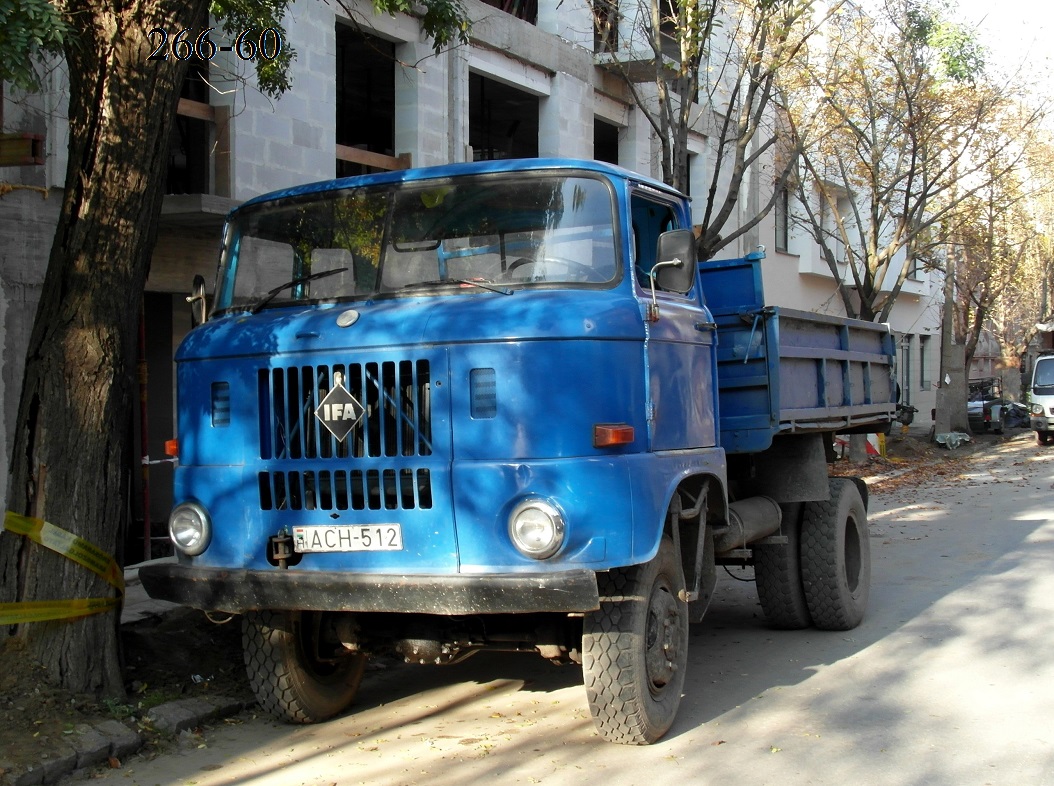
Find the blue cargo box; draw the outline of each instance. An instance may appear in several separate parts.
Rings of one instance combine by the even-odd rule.
[[[718,339],[719,415],[721,442],[727,453],[755,453],[769,448],[775,435],[829,431],[851,433],[885,431],[896,415],[896,385],[894,377],[895,344],[887,325],[765,305],[760,266],[763,253],[756,253],[740,259],[708,261],[698,265],[705,301],[716,322]]]

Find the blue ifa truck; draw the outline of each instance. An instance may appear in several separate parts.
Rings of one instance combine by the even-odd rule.
[[[659,182],[599,162],[541,159],[449,165],[316,183],[252,199],[229,215],[211,308],[177,350],[178,466],[169,528],[177,560],[140,569],[149,595],[212,612],[240,615],[248,677],[263,708],[290,722],[316,722],[343,712],[352,704],[369,657],[398,655],[413,663],[452,664],[483,650],[534,651],[553,662],[580,666],[595,726],[606,740],[650,744],[669,730],[683,696],[690,623],[703,620],[721,564],[753,566],[761,606],[774,627],[843,630],[859,625],[869,599],[870,568],[865,484],[827,475],[832,435],[886,431],[896,413],[892,337],[884,325],[775,308],[763,301],[759,253],[737,260],[697,262],[687,198]]]

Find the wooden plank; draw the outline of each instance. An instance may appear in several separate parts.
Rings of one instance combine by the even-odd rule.
[[[215,108],[208,104],[184,98],[180,98],[177,107],[177,115],[211,122],[215,122]]]
[[[410,168],[411,164],[411,154],[404,154],[394,157],[345,145],[336,144],[336,159],[385,170],[400,170]]]
[[[0,166],[15,166],[38,165],[43,164],[45,159],[43,135],[23,133],[11,133],[9,134],[0,134]]]

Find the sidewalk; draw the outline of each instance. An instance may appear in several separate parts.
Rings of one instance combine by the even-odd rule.
[[[130,717],[120,720],[113,717],[76,725],[59,736],[51,736],[41,749],[39,745],[27,746],[20,750],[0,750],[0,786],[39,786],[57,783],[68,778],[89,778],[94,769],[107,766],[118,767],[141,750],[159,732],[166,737],[177,737],[209,723],[237,714],[247,706],[244,700],[211,694],[165,702],[146,710],[141,717]],[[126,567],[124,572],[125,592],[121,616],[121,627],[162,619],[181,606],[149,598],[137,575],[142,563]],[[169,556],[152,562],[174,561]],[[45,739],[34,734],[37,743]],[[40,713],[39,707],[28,714]]]
[[[124,571],[125,589],[121,617],[121,624],[125,625],[160,616],[179,607],[178,604],[149,598],[138,577],[139,568],[145,565],[174,562],[176,557],[165,557],[125,567]]]

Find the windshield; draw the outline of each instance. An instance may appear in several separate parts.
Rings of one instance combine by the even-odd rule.
[[[514,176],[471,178],[335,190],[254,205],[235,212],[228,226],[217,289],[216,310],[280,306],[298,302],[428,293],[447,296],[492,291],[508,292],[527,287],[590,287],[610,285],[617,273],[612,194],[601,180],[578,176],[525,176],[521,173]]]
[[[1034,387],[1054,387],[1054,358],[1042,358],[1037,361],[1033,383]]]

